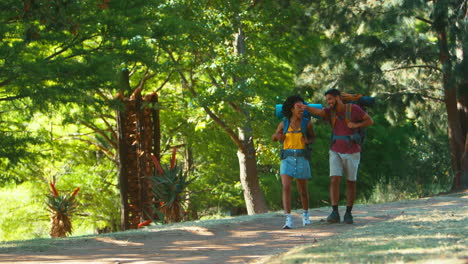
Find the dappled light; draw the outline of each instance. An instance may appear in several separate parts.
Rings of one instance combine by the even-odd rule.
[[[198,227],[195,226],[191,227],[185,227],[180,229],[191,232],[194,234],[205,236],[212,236],[215,234],[208,229],[203,227]]]
[[[465,193],[460,193],[458,200],[451,196],[441,196],[398,203],[376,205],[376,208],[369,207],[371,213],[377,211],[379,207],[385,207],[388,218],[384,221],[378,221],[372,222],[367,225],[336,236],[331,240],[326,240],[319,244],[309,245],[284,254],[281,263],[294,263],[294,261],[310,261],[327,263],[340,262],[344,260],[352,262],[359,262],[364,257],[376,262],[401,262],[416,261],[424,256],[424,259],[442,263],[446,261],[456,263],[462,263],[468,249],[468,229],[466,225],[468,221],[467,200]],[[448,198],[451,202],[447,203]]]
[[[122,247],[131,246],[143,246],[143,244],[142,243],[138,243],[127,241],[120,240],[109,238],[111,237],[96,237],[95,240],[101,242],[112,244],[119,246],[124,246]]]

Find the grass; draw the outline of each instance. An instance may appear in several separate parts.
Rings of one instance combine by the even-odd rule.
[[[390,220],[360,227],[317,243],[296,248],[286,253],[264,259],[261,263],[282,263],[286,264],[299,263],[468,263],[468,206],[455,207],[451,206],[440,206],[432,208],[417,206],[410,207],[395,218]],[[434,198],[447,204],[454,198],[461,198],[467,205],[468,197],[467,193]]]

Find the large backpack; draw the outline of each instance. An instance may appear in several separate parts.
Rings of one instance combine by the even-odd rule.
[[[309,121],[310,123],[310,118],[303,116],[301,122],[301,131],[304,137],[307,137],[307,128]],[[295,131],[291,132],[288,131],[288,130],[290,122],[288,118],[283,118],[283,134],[286,135],[286,133],[299,133]],[[305,151],[304,156],[306,160],[310,160],[311,156],[311,144],[306,144],[305,147]],[[281,159],[283,159],[283,152],[281,152]]]
[[[341,97],[346,106],[345,120],[346,124],[350,121],[351,117],[352,104],[356,104],[365,110],[366,107],[372,107],[375,103],[375,97],[365,96],[361,94],[353,94],[341,92]],[[331,119],[332,131],[331,140],[333,144],[336,139],[343,139],[352,144],[353,142],[362,145],[364,141],[366,134],[366,128],[359,128],[353,129],[354,131],[352,135],[348,136],[340,136],[334,135],[333,130],[336,120],[336,113],[333,109],[331,112]]]
[[[341,96],[342,100],[345,104],[347,103],[351,103],[359,105],[361,108],[365,109],[365,107],[372,107],[375,103],[375,97],[365,96],[364,96],[361,94],[352,94],[341,92]]]
[[[332,108],[330,115],[330,122],[332,127],[331,140],[332,145],[338,139],[343,139],[350,144],[356,143],[357,144],[362,145],[364,141],[366,133],[366,129],[364,128],[357,128],[353,129],[353,134],[351,135],[345,135],[341,136],[337,135],[334,134],[333,129],[338,118],[336,111]],[[347,125],[351,120],[352,104],[350,103],[346,104],[345,105],[345,115],[344,119]]]

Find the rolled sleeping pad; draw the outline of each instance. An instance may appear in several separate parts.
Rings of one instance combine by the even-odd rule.
[[[358,103],[359,105],[368,106],[370,107],[374,105],[375,103],[375,97],[363,96],[360,99],[359,97]]]
[[[280,119],[284,117],[283,113],[282,112],[282,104],[277,104],[275,108],[275,116]],[[305,110],[303,115],[308,118],[313,117],[320,119],[321,117],[314,115],[313,115],[306,110]],[[323,108],[321,104],[307,104],[308,106],[320,109],[324,109]]]
[[[375,103],[375,97],[363,96],[356,101],[345,101],[345,103],[349,103],[356,104],[362,107],[372,107]]]

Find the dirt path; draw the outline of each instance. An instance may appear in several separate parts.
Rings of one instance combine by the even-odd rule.
[[[281,214],[271,214],[267,217],[262,217],[240,222],[232,222],[226,221],[204,227],[195,225],[191,226],[179,227],[173,230],[149,230],[145,232],[130,234],[123,234],[113,237],[106,236],[92,237],[76,240],[64,240],[52,247],[13,248],[0,250],[0,263],[26,263],[30,264],[41,263],[197,263],[243,263],[252,262],[262,257],[287,251],[295,246],[318,242],[340,232],[344,232],[380,221],[385,221],[393,218],[412,208],[420,208],[433,209],[450,206],[463,207],[467,205],[468,197],[468,192],[456,197],[441,196],[397,203],[366,206],[358,206],[353,210],[355,218],[355,224],[351,225],[343,224],[328,224],[322,221],[329,214],[329,209],[315,209],[311,210],[312,225],[304,227],[298,225],[302,223],[299,214],[294,214],[295,229],[287,230],[280,229],[284,219]]]

